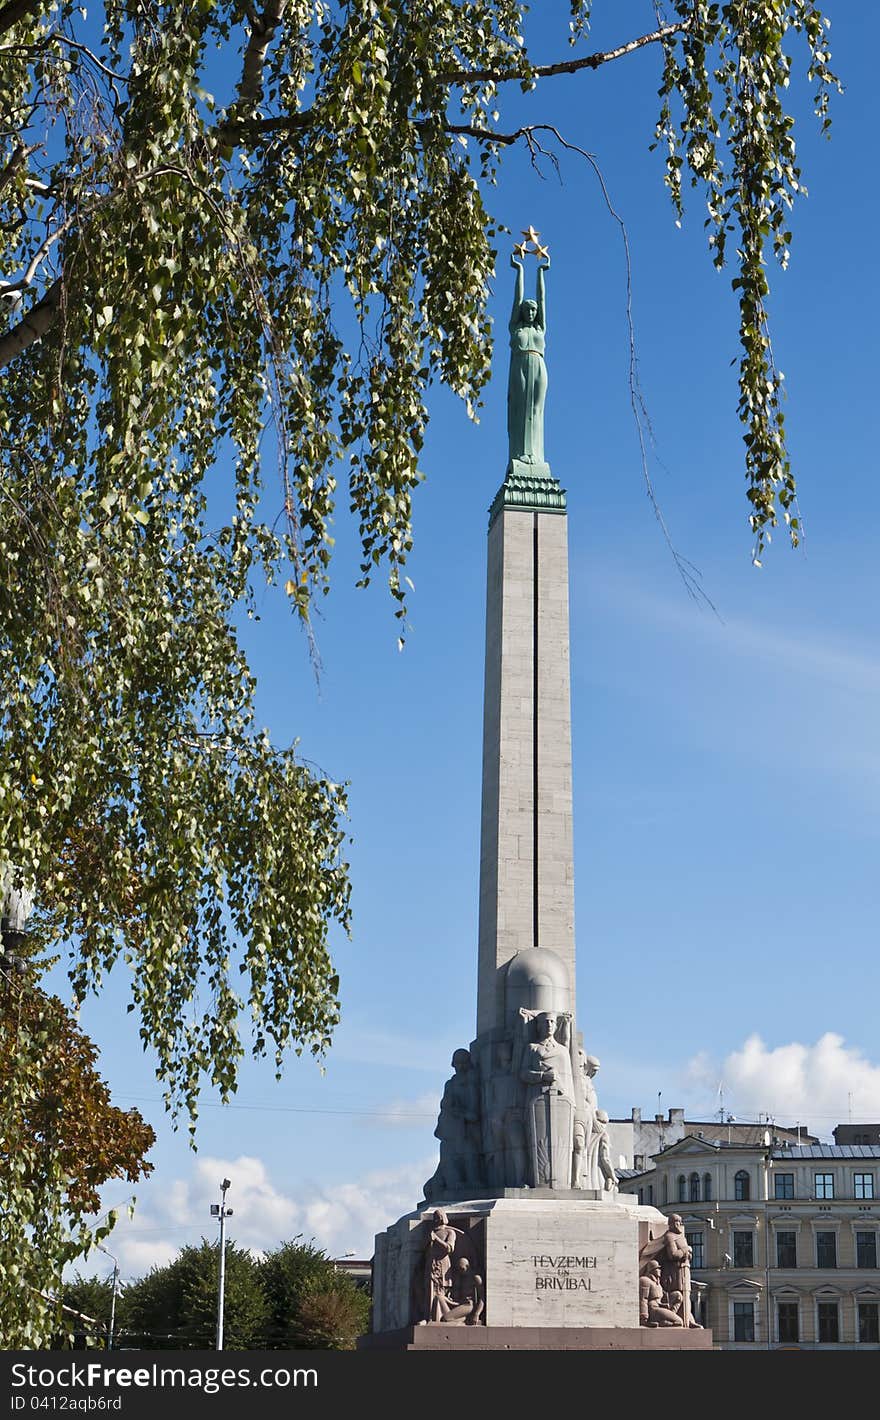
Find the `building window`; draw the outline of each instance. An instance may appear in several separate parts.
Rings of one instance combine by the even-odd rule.
[[[793,1199],[795,1195],[794,1190],[794,1173],[774,1173],[774,1197],[777,1199]]]
[[[856,1264],[858,1268],[877,1268],[877,1236],[876,1231],[856,1231]]]
[[[648,1185],[648,1204],[652,1206],[654,1202],[653,1191],[653,1185]]]
[[[877,1303],[858,1303],[858,1340],[862,1343],[880,1343],[880,1319],[878,1315],[879,1308]]]
[[[733,1306],[734,1322],[734,1341],[754,1342],[755,1336],[754,1303],[750,1302],[734,1302]]]
[[[816,1231],[816,1264],[818,1268],[837,1268],[836,1233],[832,1231]]]
[[[687,1182],[686,1178],[683,1174],[678,1177],[678,1202],[687,1202]]]
[[[701,1269],[705,1267],[704,1236],[703,1231],[686,1232],[686,1240],[692,1250],[691,1266],[695,1269]]]
[[[779,1343],[799,1343],[799,1308],[797,1302],[787,1301],[780,1301],[777,1306],[778,1338]]]
[[[837,1343],[839,1339],[839,1312],[837,1300],[833,1302],[818,1302],[818,1339],[820,1343]]]
[[[700,1181],[698,1173],[692,1173],[689,1180],[689,1202],[700,1202]]]
[[[754,1234],[750,1231],[733,1231],[733,1266],[739,1268],[751,1268],[754,1264]]]
[[[829,1173],[818,1173],[814,1175],[815,1185],[815,1196],[817,1199],[830,1200],[834,1198],[834,1181],[833,1174]]]
[[[797,1267],[796,1250],[796,1231],[776,1231],[776,1264],[778,1268],[790,1269]]]
[[[854,1173],[854,1197],[858,1200],[872,1200],[874,1197],[874,1178],[872,1173]]]
[[[734,1197],[736,1201],[745,1201],[750,1199],[750,1180],[749,1175],[744,1169],[736,1173],[734,1180]]]
[[[712,1183],[711,1174],[705,1173],[703,1180],[703,1195],[704,1201],[711,1201],[712,1197]]]

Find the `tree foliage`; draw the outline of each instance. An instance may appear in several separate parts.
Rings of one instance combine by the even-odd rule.
[[[224,1320],[224,1345],[229,1349],[352,1349],[357,1336],[366,1330],[370,1301],[316,1246],[292,1240],[257,1261],[248,1251],[227,1242]],[[144,1278],[126,1286],[123,1316],[123,1343],[149,1349],[203,1349],[212,1345],[215,1334],[218,1278],[218,1244],[203,1240],[201,1245],[185,1247],[170,1264],[152,1269]]]
[[[101,1184],[122,1177],[134,1183],[153,1168],[144,1158],[156,1136],[137,1110],[123,1111],[111,1105],[109,1088],[95,1069],[97,1050],[58,998],[46,995],[33,981],[11,974],[0,959],[0,1349],[44,1346],[61,1323],[57,1302],[62,1268],[85,1254],[111,1231],[114,1218],[95,1224]]]
[[[313,1244],[294,1239],[267,1253],[259,1265],[260,1280],[268,1304],[267,1347],[274,1348],[353,1350],[356,1338],[368,1329],[369,1299],[345,1273],[338,1270],[323,1250]]]
[[[126,1287],[126,1343],[145,1349],[212,1349],[216,1328],[218,1273],[218,1244],[203,1239],[200,1245],[184,1247],[170,1264],[154,1267],[143,1279]],[[226,1246],[224,1345],[231,1350],[246,1349],[263,1335],[267,1308],[252,1254],[229,1241]]]
[[[78,1270],[72,1278],[64,1283],[60,1294],[63,1306],[62,1328],[53,1339],[52,1349],[105,1347],[109,1336],[111,1314],[113,1314],[116,1336],[124,1328],[127,1314],[124,1288],[117,1288],[115,1314],[113,1308],[113,1280],[95,1275],[83,1276]]]
[[[1,340],[0,477],[1,848],[36,885],[48,931],[77,942],[76,988],[84,992],[122,953],[131,965],[143,1037],[157,1048],[162,1074],[192,1107],[201,1071],[226,1091],[235,1080],[241,1000],[249,1004],[258,1044],[325,1046],[336,1017],[336,979],[325,947],[328,921],[348,922],[348,881],[340,857],[343,792],[256,730],[251,679],[235,628],[261,574],[281,578],[301,618],[327,583],[338,457],[346,457],[349,502],[361,529],[363,581],[384,563],[399,603],[430,382],[438,380],[475,405],[490,369],[487,299],[495,230],[483,196],[506,147],[536,141],[536,126],[503,131],[503,95],[615,61],[652,44],[663,62],[657,139],[666,151],[666,179],[678,209],[685,177],[706,189],[710,250],[720,264],[734,242],[741,307],[740,398],[752,526],[759,547],[780,510],[798,538],[779,389],[766,322],[767,253],[788,258],[787,212],[801,184],[785,97],[794,43],[803,40],[823,124],[831,84],[826,23],[813,0],[667,0],[658,27],[611,50],[539,66],[528,56],[526,6],[516,0],[267,0],[262,10],[236,0],[206,0],[184,7],[147,0],[108,0],[85,18],[73,0],[12,0],[0,9],[0,270],[12,319]],[[266,485],[262,439],[274,429],[279,480]],[[587,35],[591,4],[572,0],[572,42]]]

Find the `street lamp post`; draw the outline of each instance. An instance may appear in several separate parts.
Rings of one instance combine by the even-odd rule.
[[[221,1183],[221,1201],[219,1205],[215,1204],[211,1205],[211,1215],[219,1219],[218,1299],[217,1306],[216,1337],[216,1349],[221,1352],[224,1342],[224,1309],[225,1287],[225,1218],[233,1216],[233,1210],[226,1207],[226,1193],[230,1186],[230,1180],[224,1179]]]
[[[98,1249],[107,1255],[114,1263],[112,1279],[111,1310],[107,1338],[106,1350],[113,1350],[113,1345],[115,1330],[115,1320],[117,1300],[119,1285],[119,1262],[117,1257],[101,1244],[97,1244]]]

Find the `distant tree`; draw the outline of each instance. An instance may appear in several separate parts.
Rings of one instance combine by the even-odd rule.
[[[127,1308],[125,1289],[118,1286],[115,1311],[113,1311],[113,1280],[94,1275],[86,1277],[77,1272],[70,1280],[65,1281],[61,1290],[62,1311],[62,1330],[53,1342],[53,1349],[65,1348],[72,1345],[99,1348],[106,1346],[112,1312],[116,1337],[126,1324]]]
[[[369,1329],[370,1301],[366,1294],[344,1273],[339,1272],[333,1277],[310,1285],[301,1297],[297,1310],[290,1345],[295,1348],[304,1349],[351,1350],[355,1348],[357,1339]]]
[[[267,1345],[271,1348],[320,1349],[344,1350],[353,1348],[356,1338],[367,1330],[370,1300],[344,1272],[340,1271],[322,1249],[295,1239],[266,1254],[259,1266],[260,1279],[268,1305]]]
[[[356,1338],[368,1328],[369,1298],[338,1268],[322,1249],[296,1239],[281,1245],[257,1261],[248,1251],[227,1242],[224,1324],[225,1345],[230,1349],[353,1349]],[[154,1267],[145,1277],[126,1286],[124,1332],[127,1344],[145,1348],[202,1348],[213,1345],[216,1321],[218,1244],[203,1240],[200,1246],[185,1247],[169,1264]]]
[[[218,1294],[218,1244],[203,1239],[201,1245],[185,1247],[171,1263],[153,1268],[144,1278],[126,1287],[126,1344],[149,1349],[210,1349],[214,1345]],[[259,1268],[250,1252],[229,1241],[226,1246],[224,1325],[224,1346],[231,1350],[258,1349],[263,1343],[268,1309],[259,1278]]]

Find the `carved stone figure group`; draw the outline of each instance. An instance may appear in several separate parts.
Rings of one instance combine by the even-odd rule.
[[[686,1240],[682,1218],[676,1213],[667,1218],[667,1230],[657,1238],[652,1239],[641,1249],[639,1261],[640,1269],[639,1286],[640,1324],[648,1327],[671,1326],[699,1328],[700,1324],[694,1318],[691,1296],[691,1264],[692,1250]]]
[[[554,1189],[615,1189],[618,1181],[610,1156],[607,1112],[599,1109],[594,1080],[600,1061],[578,1048],[573,1039],[571,1014],[518,1007],[515,1028],[499,1038],[479,1041],[472,1050],[458,1049],[452,1057],[453,1074],[445,1084],[435,1136],[440,1140],[440,1161],[437,1171],[424,1187],[427,1200],[460,1195],[462,1190],[548,1187]]]
[[[428,1223],[423,1262],[418,1268],[413,1285],[413,1301],[418,1324],[484,1324],[485,1303],[482,1270],[476,1246],[468,1231],[452,1226],[444,1209],[437,1209]]]

